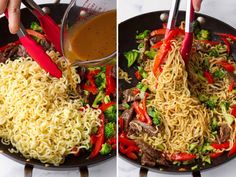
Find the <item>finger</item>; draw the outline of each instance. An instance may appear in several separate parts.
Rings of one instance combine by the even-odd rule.
[[[18,33],[16,32],[19,30],[20,26],[20,6],[21,0],[10,0],[9,3],[8,7],[9,23],[9,29],[12,34]]]
[[[8,4],[8,0],[0,0],[0,15],[4,13]]]
[[[195,10],[195,11],[199,11],[201,7],[202,0],[193,0],[193,6]]]

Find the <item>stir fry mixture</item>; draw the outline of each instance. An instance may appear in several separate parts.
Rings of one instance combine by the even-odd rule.
[[[12,124],[12,120],[20,119],[19,117],[7,118],[0,118],[0,136],[2,144],[11,145],[14,147],[9,149],[12,153],[16,152],[20,152],[28,159],[35,158],[44,163],[50,163],[56,166],[63,163],[66,156],[70,154],[74,154],[80,158],[80,154],[90,151],[89,159],[92,159],[99,155],[107,155],[116,150],[116,67],[112,64],[104,66],[83,68],[71,66],[55,50],[52,44],[47,40],[47,36],[43,33],[42,29],[37,22],[33,22],[27,31],[29,35],[45,49],[54,62],[60,61],[63,64],[58,66],[63,70],[63,78],[57,80],[47,74],[31,59],[19,41],[14,42],[0,48],[0,60],[2,69],[1,72],[5,71],[7,66],[11,64],[15,66],[19,65],[18,69],[23,68],[23,63],[26,68],[32,64],[35,68],[34,72],[37,72],[38,77],[32,76],[31,82],[26,81],[32,88],[35,87],[29,84],[38,83],[42,81],[48,82],[48,90],[54,84],[60,92],[68,86],[68,90],[65,91],[58,101],[57,94],[54,94],[55,98],[48,103],[58,104],[63,98],[68,105],[62,113],[66,115],[71,115],[71,117],[62,117],[59,122],[54,120],[59,116],[59,105],[55,105],[55,111],[51,113],[47,112],[48,115],[52,114],[52,118],[41,117],[41,112],[35,117],[29,117],[29,121],[23,118],[21,122],[25,123],[24,126],[34,124],[40,126],[31,132],[34,133],[25,132],[25,136],[31,136],[29,141],[36,138],[36,142],[27,143],[32,145],[30,148],[24,142],[27,137],[23,138],[7,130],[8,124],[15,128],[21,125]],[[0,108],[6,115],[9,110],[4,110],[6,105],[5,101],[1,101]],[[46,142],[38,142],[36,137],[47,137],[50,142],[43,138]],[[57,140],[52,137],[57,131],[60,142],[53,142]],[[26,73],[32,69],[30,67],[26,72],[25,80],[30,79],[30,75]],[[52,91],[47,93],[46,87],[45,90],[39,92],[50,95]],[[43,147],[44,151],[36,152],[39,147]],[[50,111],[52,106],[48,105],[46,111]],[[75,87],[71,84],[75,79],[76,81]],[[59,150],[61,143],[64,147]],[[66,85],[57,85],[63,82]],[[45,127],[47,124],[46,129],[41,129],[40,127]],[[10,76],[5,75],[5,80]],[[1,94],[1,100],[5,100],[2,96]],[[4,76],[0,78],[4,81]],[[15,98],[10,98],[13,102]],[[77,109],[73,111],[70,112],[71,109]],[[85,116],[90,114],[90,118]],[[60,127],[55,126],[60,123]],[[32,128],[25,129],[31,131]],[[20,70],[19,73],[25,73]],[[38,144],[36,147],[32,144]],[[78,112],[78,116],[74,114]],[[47,123],[51,121],[51,125]],[[77,136],[74,132],[78,132]],[[13,81],[12,84],[17,83]],[[61,134],[60,132],[67,132]],[[67,143],[67,138],[69,138]]]
[[[230,34],[214,33],[202,28],[197,21],[194,24],[194,40],[191,55],[188,61],[183,60],[180,53],[181,45],[184,35],[184,22],[179,27],[173,30],[164,38],[166,30],[166,23],[162,28],[151,31],[146,30],[136,35],[137,48],[130,51],[125,52],[124,56],[127,60],[127,68],[133,68],[136,70],[134,79],[139,81],[137,85],[128,89],[122,90],[122,97],[119,97],[119,152],[133,160],[140,159],[142,165],[152,166],[159,165],[167,166],[173,164],[178,166],[189,165],[193,171],[201,167],[198,164],[204,165],[211,164],[213,159],[225,154],[230,158],[236,153],[235,128],[236,106],[236,88],[233,76],[235,72],[236,63],[232,55],[231,47],[234,41],[236,41],[236,36]],[[127,75],[129,71],[122,68]],[[127,82],[123,78],[119,78],[123,82]]]

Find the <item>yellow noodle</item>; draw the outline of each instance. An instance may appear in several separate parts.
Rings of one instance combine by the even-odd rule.
[[[38,159],[44,163],[50,163],[56,165],[63,163],[66,155],[72,153],[72,149],[76,147],[78,150],[83,148],[90,149],[90,134],[92,129],[100,124],[99,117],[101,111],[93,109],[88,105],[83,109],[82,98],[73,91],[75,86],[80,82],[80,78],[74,67],[68,67],[64,59],[59,57],[57,53],[52,51],[48,53],[63,71],[63,77],[59,79],[49,76],[45,71],[41,69],[37,63],[30,58],[21,58],[14,61],[9,60],[4,64],[0,63],[0,136],[5,144],[11,143],[15,149],[9,150],[12,152],[20,152],[25,157],[29,159],[33,158]]]

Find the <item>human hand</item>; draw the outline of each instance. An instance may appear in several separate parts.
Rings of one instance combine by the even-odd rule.
[[[9,24],[9,29],[12,34],[18,33],[16,32],[18,31],[20,27],[19,23],[20,25],[20,8],[21,0],[0,0],[0,15],[4,13],[7,8],[8,12],[9,20],[8,18]]]
[[[202,0],[193,0],[193,6],[196,11],[199,11],[201,7]]]

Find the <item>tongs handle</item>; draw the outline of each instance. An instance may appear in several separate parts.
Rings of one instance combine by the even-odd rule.
[[[186,64],[188,61],[192,46],[193,40],[193,29],[194,15],[194,11],[193,4],[192,0],[187,0],[187,5],[185,21],[185,34],[184,39],[182,43],[181,52],[182,57]]]
[[[43,48],[32,39],[27,33],[23,25],[21,23],[20,25],[20,29],[17,33],[18,36],[21,43],[24,47],[27,52],[42,68],[52,76],[55,77],[59,78],[62,77],[62,72],[46,53]],[[7,19],[8,17],[8,13],[6,10],[5,15]]]
[[[170,30],[174,29],[176,27],[176,23],[178,16],[179,7],[180,3],[180,0],[172,0],[171,8],[169,14],[167,25],[167,29],[165,35],[166,38]]]
[[[60,29],[59,27],[51,17],[43,12],[41,8],[32,0],[22,0],[23,4],[36,16],[39,21],[42,28],[47,37],[48,40],[55,46],[56,50],[62,54],[62,52],[60,42]]]

